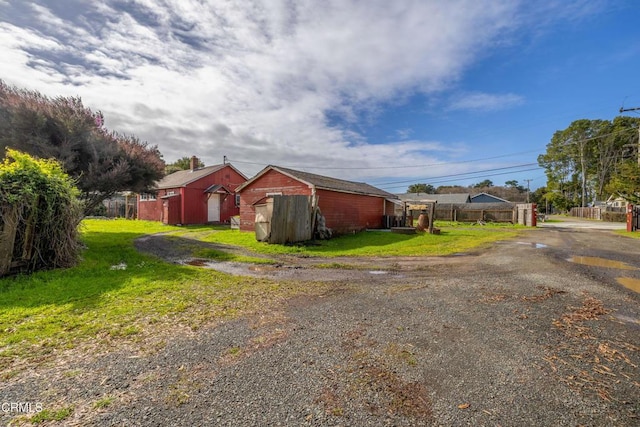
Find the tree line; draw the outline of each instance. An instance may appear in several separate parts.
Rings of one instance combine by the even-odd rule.
[[[575,206],[588,206],[596,201],[604,201],[611,196],[623,198],[633,203],[640,202],[640,158],[638,137],[640,118],[618,116],[611,121],[598,119],[594,120],[584,119],[573,121],[566,129],[555,132],[546,148],[546,152],[538,157],[538,164],[545,169],[547,184],[544,196],[545,200],[560,210],[566,211]]]
[[[504,186],[495,186],[489,179],[468,187],[455,185],[435,187],[424,183],[414,184],[408,187],[407,192],[428,194],[465,193],[476,194],[482,191],[511,201],[525,201],[527,195],[531,202],[537,203],[542,210],[548,205],[559,211],[567,211],[574,207],[591,205],[597,201],[606,201],[610,196],[621,197],[634,204],[640,203],[640,118],[623,116],[618,116],[612,120],[584,119],[573,121],[566,129],[556,131],[547,145],[545,153],[537,157],[538,164],[545,170],[547,185],[530,192],[515,180],[506,181]]]
[[[411,184],[407,189],[407,193],[432,194],[461,194],[468,193],[472,195],[482,193],[486,193],[513,202],[526,202],[528,195],[528,189],[522,185],[516,180],[509,180],[505,182],[503,186],[498,185],[494,185],[493,181],[486,179],[470,186],[450,185],[440,186],[436,187],[430,184],[424,183]],[[532,192],[529,196],[533,195]]]

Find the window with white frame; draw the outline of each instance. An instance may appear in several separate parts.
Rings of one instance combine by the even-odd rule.
[[[140,201],[155,201],[156,199],[156,195],[149,193],[141,193],[140,196]]]

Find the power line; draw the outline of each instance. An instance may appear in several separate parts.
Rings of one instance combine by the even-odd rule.
[[[526,169],[513,171],[494,173],[489,174],[466,177],[463,179],[479,179],[492,177],[496,176],[507,175],[512,175],[518,173],[526,172],[539,170],[541,168],[532,168]],[[458,181],[457,179],[454,178],[450,179],[445,179],[433,181],[429,181],[429,184],[441,184]],[[376,185],[376,187],[383,189],[389,189],[393,188],[400,187],[400,185],[386,185]],[[415,182],[413,181],[407,181],[404,185],[410,182]]]
[[[284,165],[280,164],[279,166],[295,169],[324,170],[375,170],[398,169],[421,168],[428,167],[441,166],[470,163],[514,156],[536,152],[540,153],[542,151],[537,149],[513,153],[475,159],[427,164],[392,166],[378,166],[364,167],[360,166],[338,167],[318,166],[296,165]],[[572,143],[584,142],[630,131],[635,129],[626,128],[621,130],[605,134],[573,141]],[[257,165],[266,168],[267,164],[260,162],[254,162],[231,159],[227,158],[228,162],[239,164]]]
[[[378,186],[390,186],[397,184],[415,183],[417,181],[426,181],[430,183],[436,183],[444,178],[450,178],[469,179],[487,176],[516,173],[540,169],[539,167],[521,170],[512,170],[503,173],[485,174],[488,172],[503,171],[537,165],[537,163],[526,163],[528,164],[523,164],[506,167],[489,169],[469,172],[445,175],[426,178],[422,178],[407,180],[382,183]],[[484,174],[486,175],[475,176],[478,174]]]
[[[541,152],[537,149],[535,150],[531,150],[495,156],[489,157],[466,160],[447,162],[443,162],[428,164],[413,165],[393,166],[383,166],[361,167],[337,167],[315,166],[283,165],[278,165],[280,166],[293,169],[297,168],[314,169],[337,170],[369,170],[392,169],[398,169],[417,168],[439,166],[455,164],[462,164],[508,157],[535,152]],[[226,159],[230,162],[241,164],[251,164],[255,165],[266,166],[264,163],[243,161],[231,159]]]

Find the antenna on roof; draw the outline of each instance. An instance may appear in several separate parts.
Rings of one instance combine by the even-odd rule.
[[[223,157],[223,164],[227,164],[227,157],[225,154]]]

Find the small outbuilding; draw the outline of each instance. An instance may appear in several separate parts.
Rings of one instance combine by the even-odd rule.
[[[161,221],[169,225],[183,224],[228,223],[232,216],[239,215],[239,207],[235,189],[247,179],[241,172],[228,163],[198,168],[198,159],[193,155],[190,169],[175,172],[166,176],[158,182],[155,188],[156,192],[138,195],[138,218],[144,220]]]
[[[326,222],[326,226],[335,234],[343,234],[371,228],[384,228],[385,216],[393,216],[397,197],[392,194],[365,183],[355,182],[270,165],[236,189],[240,199],[240,229],[246,231],[254,231],[256,227],[256,208],[266,204],[268,199],[273,196],[307,196],[317,205]]]

